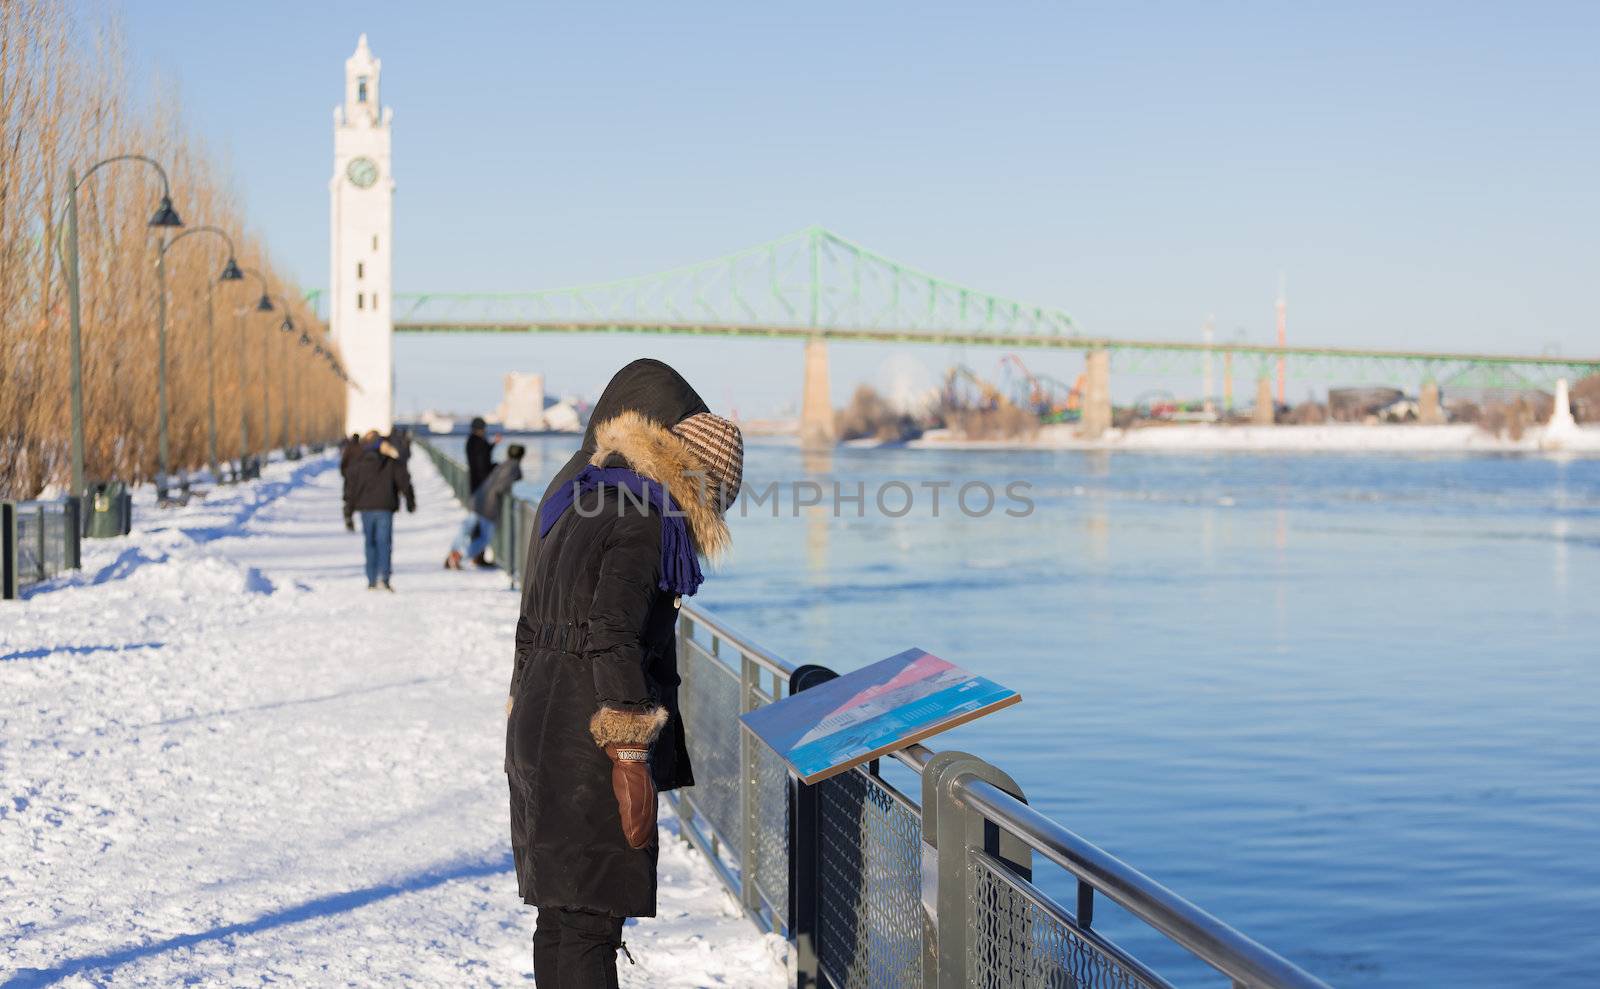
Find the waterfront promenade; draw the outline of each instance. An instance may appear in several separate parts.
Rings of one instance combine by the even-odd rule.
[[[518,901],[507,842],[502,713],[517,601],[500,572],[446,573],[438,567],[462,511],[424,456],[411,459],[420,509],[397,516],[395,594],[366,591],[357,536],[341,528],[338,466],[331,456],[269,466],[263,478],[166,513],[140,502],[134,536],[85,544],[84,570],[0,609],[0,776],[6,784],[0,811],[0,986],[63,985],[530,985],[532,911]],[[632,923],[623,933],[637,965],[619,959],[624,986],[783,985],[782,940],[758,934],[722,889],[705,861],[669,832],[675,821],[663,813],[660,918]]]

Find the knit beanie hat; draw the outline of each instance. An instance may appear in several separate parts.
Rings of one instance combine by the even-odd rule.
[[[742,484],[743,443],[741,431],[734,422],[709,413],[698,413],[669,428],[689,449],[700,463],[706,476],[700,481],[713,496],[719,512],[725,512],[734,503]]]

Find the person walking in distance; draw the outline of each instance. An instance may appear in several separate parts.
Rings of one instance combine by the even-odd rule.
[[[362,449],[361,436],[354,433],[349,437],[341,441],[340,448],[340,469],[341,477],[347,476],[350,464],[359,456]]]
[[[393,518],[403,500],[409,513],[416,510],[416,498],[408,472],[393,445],[374,430],[362,436],[362,449],[346,471],[344,487],[344,511],[346,528],[354,530],[354,514],[360,513],[365,552],[365,570],[369,589],[393,590],[391,583],[393,527]]]
[[[491,439],[486,436],[487,425],[483,417],[475,417],[471,422],[471,431],[465,443],[465,453],[468,471],[469,491],[475,492],[488,477],[493,468],[492,457],[493,446],[500,440],[498,435]]]
[[[409,428],[405,426],[394,426],[388,440],[395,452],[394,456],[403,464],[408,464],[411,453],[411,440]]]
[[[498,434],[491,439],[486,436],[487,424],[481,416],[472,419],[470,433],[465,444],[465,450],[468,473],[468,492],[475,492],[488,477],[493,468],[492,454],[493,448],[500,438]],[[477,538],[478,532],[474,527],[473,538]]]
[[[582,447],[558,473],[541,499],[529,548],[510,688],[505,766],[509,780],[511,836],[520,895],[538,910],[533,947],[536,984],[543,989],[615,989],[616,963],[625,918],[656,915],[657,792],[694,784],[678,700],[675,628],[681,597],[694,594],[703,579],[699,558],[717,559],[731,543],[725,516],[741,485],[743,448],[738,426],[713,414],[679,373],[659,361],[641,359],[617,372],[596,404]]]
[[[521,445],[513,444],[507,450],[507,458],[494,468],[485,481],[474,490],[472,501],[472,512],[457,537],[445,562],[445,568],[459,570],[463,557],[469,557],[479,567],[493,567],[482,554],[492,542],[504,498],[522,476],[520,463],[525,451]]]

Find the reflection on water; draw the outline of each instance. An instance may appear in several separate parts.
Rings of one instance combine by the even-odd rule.
[[[792,447],[751,444],[749,481],[904,482],[1027,479],[1036,508],[1027,518],[928,516],[925,502],[901,520],[819,508],[734,517],[734,555],[701,600],[783,656],[849,669],[917,645],[1020,690],[1024,703],[951,733],[938,744],[980,753],[1014,774],[1036,806],[1341,987],[1600,986],[1600,594],[1600,462],[1529,458],[1184,456],[842,449],[816,460]],[[1101,908],[1107,929],[1184,984],[1196,971],[1113,910]],[[562,440],[542,463],[547,477],[574,444]],[[1038,881],[1070,898],[1064,878],[1040,867]]]

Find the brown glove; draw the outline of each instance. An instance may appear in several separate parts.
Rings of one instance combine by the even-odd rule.
[[[647,848],[657,837],[657,794],[648,762],[648,746],[609,744],[603,749],[613,762],[612,785],[617,802],[624,834],[630,846],[635,849]]]

